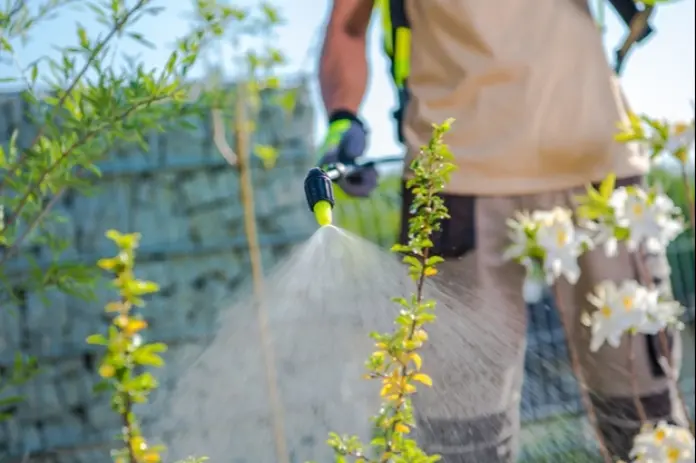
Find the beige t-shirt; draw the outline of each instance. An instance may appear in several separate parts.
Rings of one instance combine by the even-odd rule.
[[[446,140],[457,160],[458,167],[447,189],[450,194],[517,195],[564,189],[602,180],[611,171],[622,177],[645,174],[650,162],[637,147],[616,143],[617,124],[627,117],[621,91],[605,57],[600,34],[584,0],[404,0],[412,31],[411,73],[408,84],[411,96],[403,128],[411,157],[429,139],[432,124],[453,117],[456,121]]]

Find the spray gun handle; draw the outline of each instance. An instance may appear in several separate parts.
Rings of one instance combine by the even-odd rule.
[[[332,209],[335,203],[333,191],[333,184],[343,178],[348,177],[366,168],[373,167],[378,164],[398,162],[402,162],[403,158],[400,156],[375,159],[353,164],[347,164],[337,163],[326,166],[323,168],[315,167],[309,170],[304,182],[304,187],[307,203],[310,209],[314,214],[317,221],[321,226],[330,225],[332,221]]]
[[[327,176],[332,182],[336,182],[340,180],[346,176],[348,170],[345,164],[338,162],[322,167]]]
[[[327,176],[334,182],[338,182],[338,181],[356,174],[362,170],[371,167],[373,167],[379,162],[375,160],[370,160],[365,162],[346,164],[339,162],[325,166],[324,170]]]

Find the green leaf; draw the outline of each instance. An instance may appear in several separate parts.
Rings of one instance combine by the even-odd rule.
[[[419,271],[422,267],[422,263],[420,260],[413,256],[404,256],[402,260],[402,262],[410,266],[411,266],[414,271]]]
[[[129,32],[128,35],[129,37],[137,42],[142,45],[147,47],[148,48],[154,49],[156,47],[153,43],[146,39],[144,35],[140,33],[136,32]]]
[[[396,244],[391,247],[390,251],[396,253],[406,253],[410,251],[410,247],[405,245],[400,244]]]
[[[78,26],[77,30],[79,41],[80,46],[85,49],[89,49],[90,42],[85,29],[81,26]]]
[[[148,294],[155,293],[159,291],[159,285],[150,281],[134,280],[127,283],[126,287],[130,294],[134,296],[142,296]]]
[[[602,198],[609,199],[612,195],[615,189],[616,175],[612,173],[607,176],[601,183],[599,188],[599,192]]]
[[[30,82],[34,85],[37,79],[38,75],[38,64],[34,63],[31,68],[30,75]]]
[[[263,145],[259,144],[254,146],[254,155],[259,158],[262,162],[264,168],[269,169],[273,168],[277,162],[278,156],[278,151],[275,147],[268,145]]]
[[[150,372],[146,372],[137,376],[128,382],[126,385],[127,389],[133,391],[149,391],[157,387],[158,383],[154,376]]]
[[[98,394],[106,391],[110,389],[111,385],[108,381],[104,380],[95,384],[92,389],[94,394]]]
[[[113,229],[106,232],[106,237],[111,240],[116,244],[119,249],[128,250],[136,249],[139,243],[140,235],[139,233],[123,234]]]
[[[160,367],[164,366],[164,361],[161,356],[150,352],[142,351],[140,352],[136,351],[133,355],[133,359],[136,364],[143,366],[147,366]]]
[[[158,354],[166,351],[167,347],[166,344],[160,343],[153,343],[144,345],[135,350],[133,354],[135,363],[145,366],[149,366],[160,367],[164,366],[164,360]]]
[[[15,395],[16,396],[12,396],[1,398],[0,399],[0,408],[3,408],[13,406],[23,402],[25,398],[21,396]]]
[[[94,334],[87,337],[86,342],[91,345],[100,345],[104,346],[108,345],[108,341],[106,337],[104,335],[98,334]]]
[[[432,266],[436,265],[445,261],[445,259],[439,256],[430,256],[426,261],[426,265],[428,266]]]
[[[0,50],[3,50],[13,54],[14,50],[12,46],[8,40],[3,36],[0,35]]]

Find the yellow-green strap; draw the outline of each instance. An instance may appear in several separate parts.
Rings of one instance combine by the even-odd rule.
[[[396,28],[395,53],[393,58],[394,62],[394,79],[396,84],[399,88],[403,87],[410,74],[410,62],[411,40],[411,32],[409,28],[403,27]]]
[[[386,52],[390,57],[393,56],[394,50],[392,27],[390,4],[390,0],[377,0],[375,3],[376,7],[381,8],[383,30],[384,32],[384,44]]]
[[[377,0],[374,4],[381,8],[383,30],[384,32],[384,45],[386,53],[393,60],[393,77],[397,87],[402,88],[409,76],[410,71],[411,32],[409,27],[399,26],[394,30],[394,25],[392,21],[392,13],[390,7],[390,0]]]

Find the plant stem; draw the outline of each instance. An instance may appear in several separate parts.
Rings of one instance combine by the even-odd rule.
[[[605,463],[612,463],[613,459],[607,448],[602,434],[600,430],[595,408],[591,400],[590,392],[585,379],[578,353],[569,328],[568,311],[563,310],[562,303],[557,284],[553,287],[554,296],[558,313],[565,335],[567,347],[573,371],[579,386],[580,393],[583,404],[596,437],[600,453]]]
[[[685,195],[687,200],[689,217],[690,225],[690,229],[692,240],[696,237],[696,221],[695,202],[692,190],[691,182],[689,176],[689,172],[686,166],[686,162],[681,163],[681,170],[682,180],[684,185],[685,191]]]
[[[641,424],[647,423],[648,421],[647,415],[640,396],[637,378],[634,347],[635,349],[634,334],[629,334],[628,342],[630,379],[633,395],[634,405],[636,408],[637,414]]]
[[[124,439],[127,449],[129,463],[138,463],[135,454],[132,441],[133,437],[133,424],[131,419],[132,409],[133,408],[131,400],[127,393],[124,393],[124,407],[122,415],[122,423],[124,431]]]
[[[51,199],[42,210],[26,227],[17,239],[13,243],[10,248],[5,251],[0,259],[0,269],[6,261],[19,250],[22,243],[26,238],[46,216],[53,208],[64,193],[66,189],[65,188],[58,191]]]
[[[423,291],[426,278],[426,263],[429,257],[430,252],[430,248],[424,248],[420,257],[421,266],[421,270],[416,283],[416,302],[414,310],[422,304],[423,300]],[[432,207],[433,191],[432,185],[428,185],[427,192],[427,199],[423,207],[428,209]],[[413,338],[417,324],[415,318],[411,323],[405,341],[410,342]],[[400,390],[396,401],[397,405],[396,412],[398,412],[403,405],[405,397],[404,389]],[[392,445],[393,445],[392,439],[389,439],[386,444],[385,451],[385,455],[389,456],[393,451]],[[408,374],[408,362],[402,363],[401,370],[401,376],[405,378]],[[396,428],[400,422],[395,420],[391,427],[390,438],[396,432]],[[384,463],[389,460],[383,460]],[[423,233],[428,235],[431,233]]]
[[[690,417],[690,413],[686,404],[684,396],[679,385],[678,377],[675,370],[671,357],[672,352],[669,346],[667,335],[665,330],[661,330],[658,334],[659,343],[661,352],[666,364],[666,368],[663,367],[668,378],[675,386],[676,392],[683,408],[684,419],[687,420],[692,435],[696,435],[696,429],[693,421]]]
[[[421,259],[422,269],[417,281],[416,288],[416,308],[422,303],[423,297],[423,289],[426,276],[425,273],[426,263],[429,253],[429,249],[425,248]],[[405,392],[402,388],[399,392],[395,401],[397,405],[395,413],[399,412],[405,401]],[[384,463],[388,462],[393,451],[393,440],[389,439],[386,443],[384,455],[389,458],[381,460]],[[405,339],[406,343],[412,341],[417,325],[415,318],[409,326],[408,333]],[[408,374],[408,361],[401,363],[401,376],[405,378]],[[402,422],[398,420],[394,420],[392,424],[389,436],[391,437],[396,431],[397,426]]]
[[[250,152],[246,100],[246,96],[242,88],[246,84],[242,83],[238,85],[239,90],[236,96],[234,128],[237,166],[240,178],[240,194],[243,207],[245,233],[248,247],[252,272],[252,278],[256,303],[258,307],[258,321],[260,330],[261,342],[265,360],[266,372],[273,417],[273,424],[276,455],[278,463],[289,463],[289,456],[284,428],[284,411],[278,388],[278,381],[271,337],[270,333],[267,309],[265,304],[264,281],[261,252],[258,237],[253,188],[250,167]]]
[[[673,386],[676,392],[678,401],[680,401],[684,418],[689,421],[689,426],[693,434],[694,426],[693,420],[690,419],[690,413],[679,384],[677,373],[674,368],[671,350],[668,343],[665,331],[662,329],[658,335],[661,353],[665,360],[663,367],[666,376]],[[654,289],[655,285],[649,270],[645,264],[645,254],[642,248],[639,248],[634,255],[635,264],[641,284],[650,289]]]

